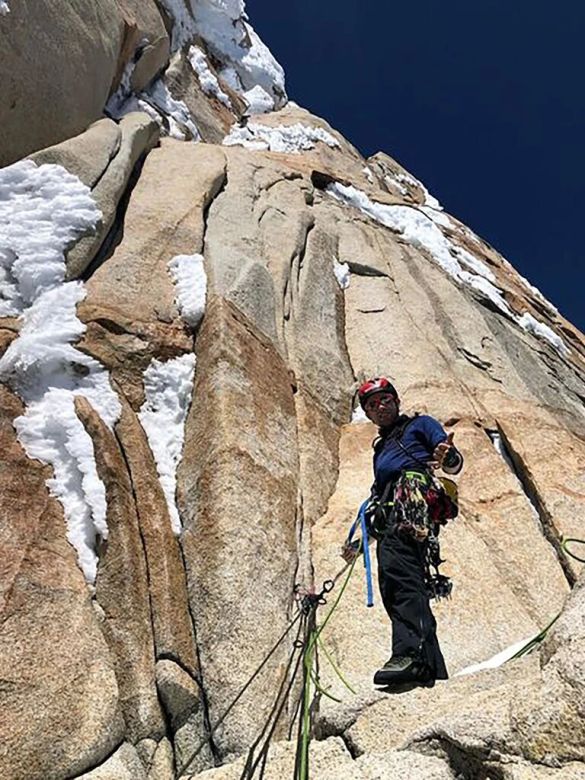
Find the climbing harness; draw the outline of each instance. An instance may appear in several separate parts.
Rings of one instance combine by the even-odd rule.
[[[209,731],[205,739],[188,757],[178,769],[178,775],[183,775],[194,759],[209,742],[217,730],[275,653],[296,626],[296,632],[280,684],[267,717],[257,737],[249,748],[240,780],[260,780],[264,778],[271,741],[291,698],[301,672],[302,678],[298,700],[292,710],[289,733],[291,739],[295,721],[298,717],[297,742],[293,780],[309,780],[309,746],[312,735],[314,719],[322,695],[333,698],[322,685],[320,678],[318,648],[323,649],[325,657],[340,680],[351,692],[355,693],[333,661],[322,640],[322,632],[337,608],[355,567],[356,559],[347,564],[331,579],[324,581],[319,592],[303,589],[297,584],[293,590],[298,611],[248,680]],[[318,608],[327,603],[327,596],[346,572],[346,577],[334,602],[322,623],[318,626],[316,618]]]

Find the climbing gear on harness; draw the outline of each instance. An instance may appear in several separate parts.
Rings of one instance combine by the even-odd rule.
[[[388,686],[388,685],[412,682],[423,685],[434,683],[433,675],[431,670],[424,662],[417,658],[409,656],[393,656],[374,674],[374,685]]]
[[[376,377],[365,382],[359,387],[357,392],[360,405],[364,410],[366,400],[375,393],[384,392],[389,393],[393,395],[397,404],[399,404],[399,398],[396,389],[388,379],[384,377]]]
[[[437,476],[433,473],[427,464],[422,461],[409,450],[401,441],[401,437],[408,424],[408,422],[403,426],[399,435],[395,440],[399,447],[414,460],[422,466],[423,473],[427,475],[433,490],[428,491],[428,499],[431,515],[435,521],[445,525],[447,520],[456,518],[458,514],[458,488],[456,483],[447,477]]]

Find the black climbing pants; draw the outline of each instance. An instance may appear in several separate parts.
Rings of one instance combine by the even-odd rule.
[[[430,667],[435,679],[447,679],[448,675],[436,634],[436,622],[431,610],[424,580],[424,565],[425,543],[417,542],[410,537],[398,533],[394,525],[390,523],[377,546],[379,586],[383,602],[392,624],[392,656],[413,656],[419,658]]]

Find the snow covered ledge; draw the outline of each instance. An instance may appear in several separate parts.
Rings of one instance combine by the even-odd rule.
[[[84,395],[108,426],[112,428],[120,413],[120,403],[110,384],[108,373],[99,362],[72,346],[87,327],[76,317],[76,305],[86,296],[82,282],[65,282],[65,251],[79,237],[95,228],[101,216],[88,188],[64,168],[56,165],[40,165],[25,160],[0,170],[0,316],[20,316],[21,330],[0,360],[0,380],[7,382],[26,404],[25,413],[14,421],[20,442],[29,456],[53,467],[53,476],[47,482],[50,491],[63,505],[69,542],[76,548],[79,563],[87,580],[93,583],[97,570],[96,537],[107,538],[105,489],[97,473],[92,441],[74,412],[74,397]]]

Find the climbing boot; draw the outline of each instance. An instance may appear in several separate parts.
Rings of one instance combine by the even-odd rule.
[[[407,683],[411,683],[428,686],[432,685],[434,681],[432,673],[429,667],[417,658],[406,656],[393,656],[374,674],[374,684],[384,686]]]

